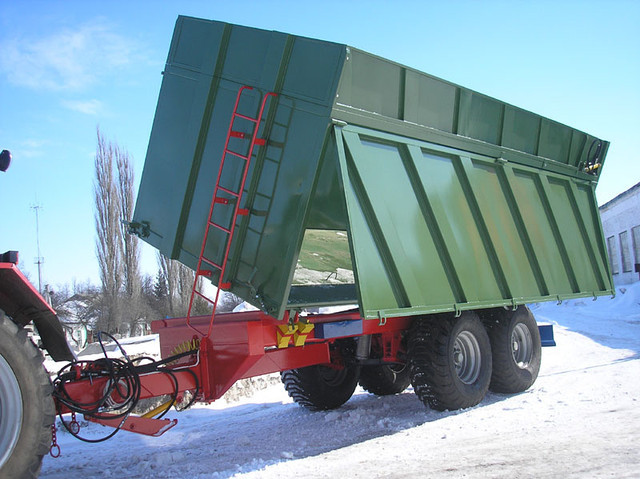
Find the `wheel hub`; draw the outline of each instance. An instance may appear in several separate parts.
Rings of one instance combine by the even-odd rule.
[[[10,456],[17,442],[20,433],[23,413],[22,399],[20,387],[13,371],[4,357],[0,356],[0,390],[0,467],[3,466]]]
[[[518,323],[514,328],[511,336],[512,354],[515,364],[522,369],[528,367],[533,355],[533,340],[530,332],[526,325],[522,323]]]
[[[456,338],[454,343],[453,352],[454,366],[459,379],[466,384],[473,384],[479,377],[481,366],[481,356],[480,347],[477,340],[473,334],[468,331],[462,331]]]

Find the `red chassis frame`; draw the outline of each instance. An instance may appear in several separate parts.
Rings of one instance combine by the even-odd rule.
[[[210,401],[218,399],[238,380],[281,371],[322,364],[331,365],[330,344],[337,339],[365,335],[382,335],[385,353],[384,360],[388,362],[398,361],[397,355],[400,345],[400,333],[408,328],[411,318],[391,318],[384,324],[369,320],[363,320],[357,311],[343,312],[302,317],[286,315],[282,322],[260,311],[217,314],[208,338],[196,331],[209,325],[210,316],[191,317],[189,326],[185,317],[153,321],[152,331],[159,334],[162,358],[170,357],[180,351],[182,345],[195,341],[200,344],[197,365],[190,367],[200,380],[200,401]]]
[[[401,335],[410,325],[412,318],[388,318],[385,323],[362,319],[357,311],[305,316],[286,316],[281,322],[260,311],[217,314],[209,336],[197,332],[207,328],[211,319],[209,315],[196,317],[159,320],[152,323],[152,331],[159,334],[162,358],[168,358],[196,345],[193,353],[169,365],[173,378],[161,372],[154,372],[140,375],[141,390],[140,399],[198,390],[198,401],[208,402],[218,399],[238,380],[281,371],[315,365],[332,366],[331,345],[336,339],[369,335],[373,335],[375,346],[383,362],[402,362],[398,355],[401,350]],[[101,423],[148,435],[160,435],[176,423],[172,421],[130,416],[125,420],[97,420]],[[109,380],[105,378],[91,380],[82,379],[65,384],[66,394],[80,403],[91,403],[101,397]],[[59,413],[71,412],[59,402]]]

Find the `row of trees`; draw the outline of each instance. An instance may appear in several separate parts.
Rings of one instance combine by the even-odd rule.
[[[186,316],[194,280],[194,272],[180,263],[157,252],[158,271],[154,276],[143,274],[140,267],[140,248],[137,237],[127,233],[127,222],[132,218],[134,205],[135,177],[131,159],[127,151],[105,138],[98,128],[95,162],[94,200],[95,208],[96,248],[100,277],[100,285],[75,284],[52,293],[51,298],[53,306],[61,317],[92,330],[99,330],[124,336],[144,333],[151,320],[167,317]],[[208,314],[211,305],[197,296],[194,305],[197,314]],[[227,296],[219,307],[219,311],[232,309],[240,301],[236,298]]]

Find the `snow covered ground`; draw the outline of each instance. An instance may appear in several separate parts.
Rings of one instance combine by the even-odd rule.
[[[532,310],[540,322],[554,323],[557,347],[544,349],[540,377],[529,391],[511,396],[490,393],[480,405],[466,410],[442,413],[426,409],[410,390],[393,397],[377,397],[360,390],[339,410],[311,413],[292,403],[280,385],[273,385],[237,402],[199,405],[187,411],[173,414],[179,424],[161,438],[148,438],[124,432],[101,444],[85,444],[60,431],[58,436],[63,456],[57,459],[45,457],[41,477],[45,479],[94,478],[304,478],[340,477],[344,478],[573,477],[640,477],[640,282],[612,299],[607,297],[533,306]],[[89,436],[103,435],[107,430],[93,424],[82,431]]]

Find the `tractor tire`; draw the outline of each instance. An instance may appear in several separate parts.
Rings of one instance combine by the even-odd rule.
[[[495,309],[486,313],[483,318],[491,344],[493,360],[493,370],[489,389],[494,392],[511,394],[522,392],[531,387],[537,378],[541,363],[541,341],[538,327],[534,317],[529,309],[522,304],[515,310]]]
[[[391,365],[383,364],[385,365],[366,366],[361,369],[359,382],[363,389],[373,394],[380,396],[399,394],[405,390],[409,385],[411,380],[409,372],[410,367],[406,364],[397,364]]]
[[[51,442],[51,426],[55,419],[55,411],[52,396],[52,387],[48,376],[42,365],[43,356],[28,338],[25,330],[21,329],[6,317],[0,317],[0,477],[27,479],[36,478],[39,474],[43,457],[49,450]]]
[[[347,402],[353,394],[358,382],[359,368],[355,365],[348,365],[340,369],[319,365],[306,367],[281,372],[281,379],[289,396],[298,404],[313,411],[335,409]]]
[[[492,365],[491,346],[486,330],[475,312],[467,311],[457,318],[447,315],[438,315],[432,318],[414,321],[409,334],[408,352],[411,380],[416,394],[424,404],[436,410],[453,410],[475,406],[482,401],[487,391],[491,379]]]

